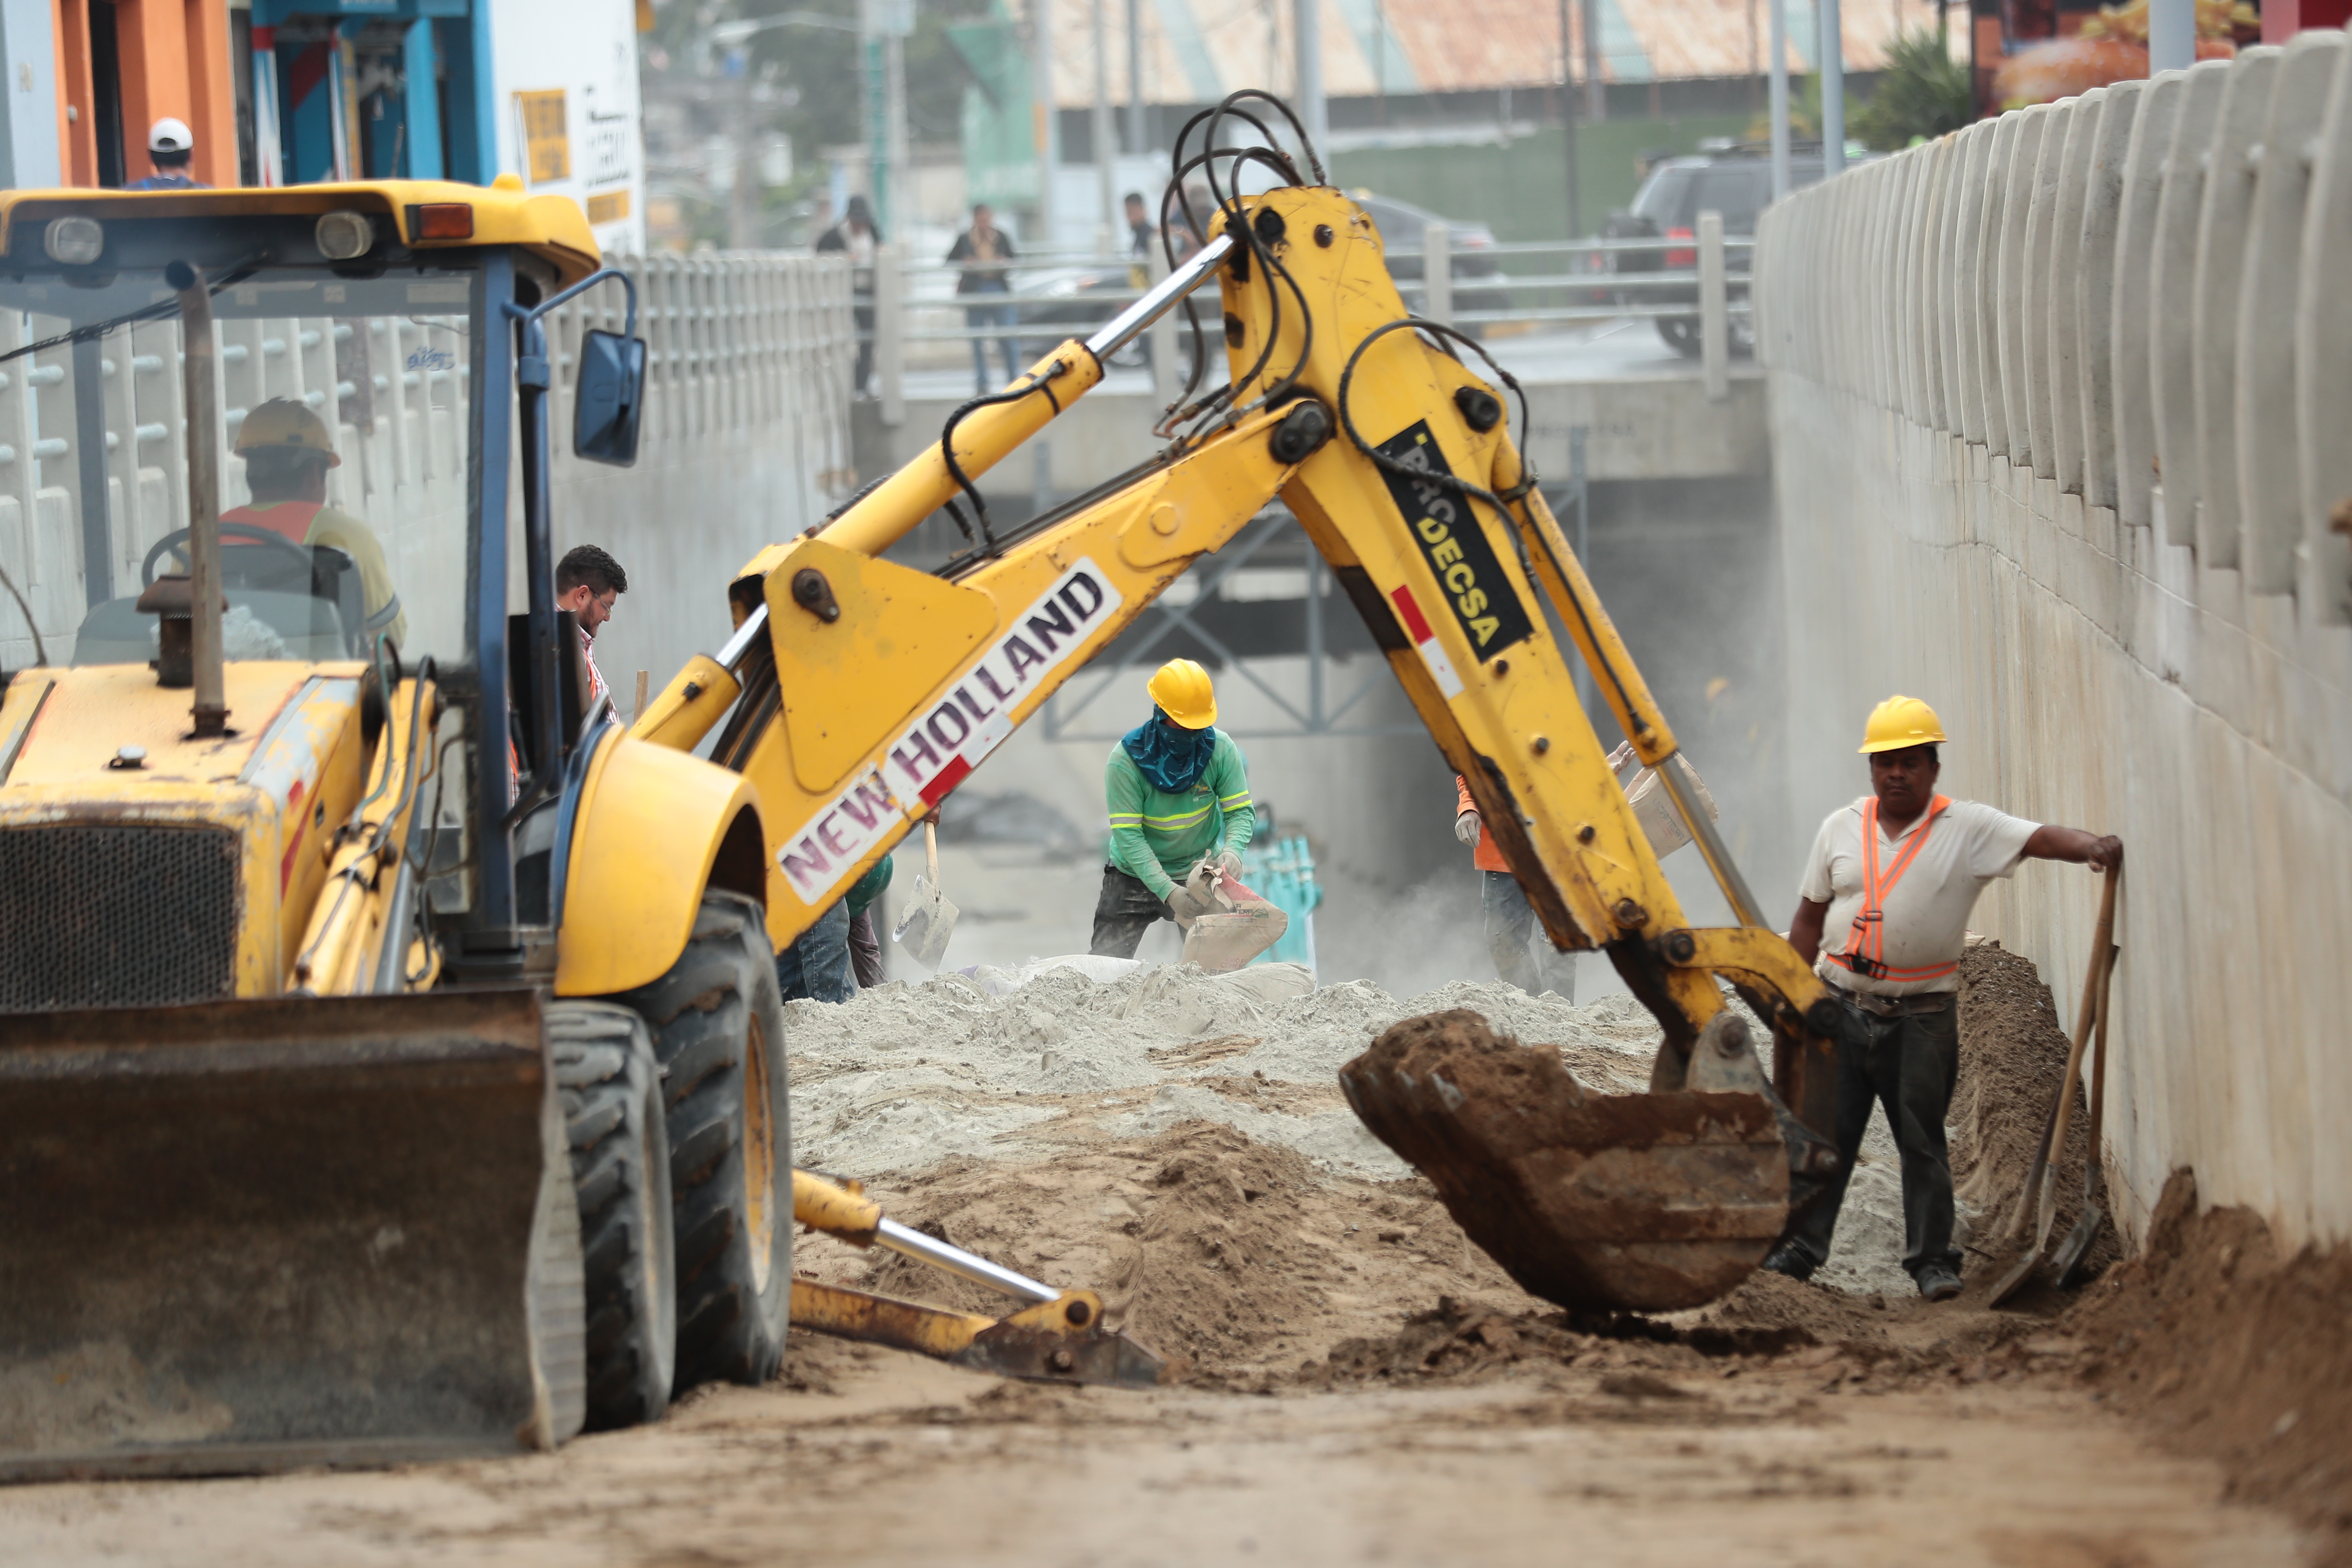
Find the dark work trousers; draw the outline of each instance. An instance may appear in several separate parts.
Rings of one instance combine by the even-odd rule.
[[[1824,1201],[1811,1211],[1790,1237],[1816,1267],[1827,1259],[1839,1207],[1875,1101],[1886,1111],[1900,1158],[1906,1244],[1904,1266],[1916,1279],[1923,1267],[1937,1263],[1958,1273],[1962,1255],[1953,1244],[1954,1193],[1947,1146],[1946,1121],[1957,1076],[1957,1013],[1950,1004],[1937,1011],[1882,1016],[1842,998],[1835,1141],[1842,1168]]]
[[[886,977],[881,950],[873,918],[873,908],[868,908],[852,917],[848,931],[848,947],[856,980],[861,989],[869,989],[884,984]]]
[[[858,337],[854,373],[854,390],[860,395],[868,393],[875,351],[874,334],[876,312],[872,306],[854,306],[853,310],[853,323]]]
[[[1574,1002],[1574,956],[1555,950],[1517,881],[1510,872],[1482,869],[1482,909],[1484,934],[1499,978],[1534,995],[1549,990],[1566,1001]]]
[[[848,946],[850,918],[845,901],[835,903],[785,950],[776,955],[775,963],[782,1000],[810,999],[825,1003],[845,1003],[856,994]]]
[[[1156,921],[1174,919],[1170,908],[1139,879],[1117,867],[1107,864],[1094,917],[1090,951],[1093,955],[1133,959],[1143,934]]]

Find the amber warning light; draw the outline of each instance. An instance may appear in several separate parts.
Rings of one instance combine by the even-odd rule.
[[[470,205],[463,203],[436,203],[408,205],[407,212],[411,241],[470,239],[474,233],[474,213]]]

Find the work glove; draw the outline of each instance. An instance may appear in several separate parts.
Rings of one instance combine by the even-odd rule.
[[[1478,840],[1482,823],[1479,813],[1474,809],[1462,812],[1458,815],[1454,824],[1454,835],[1460,842],[1467,846],[1475,846]]]
[[[1240,852],[1227,847],[1218,855],[1216,861],[1216,871],[1238,880],[1241,874],[1243,863]]]
[[[1216,906],[1206,890],[1197,890],[1188,886],[1173,886],[1166,900],[1171,914],[1180,927],[1189,928],[1192,921],[1202,915],[1216,912]]]

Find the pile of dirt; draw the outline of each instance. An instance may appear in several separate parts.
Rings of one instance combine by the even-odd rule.
[[[1969,1272],[2004,1272],[2032,1238],[2031,1228],[2015,1237],[2008,1230],[2063,1079],[2071,1042],[2058,1024],[2052,994],[2031,962],[1989,942],[1969,950],[1960,965],[1959,1071],[1951,1110],[1951,1162],[1958,1199],[1975,1216],[1963,1247],[1978,1260]],[[2079,1086],[2064,1146],[2051,1161],[2057,1201],[2053,1242],[2065,1236],[2080,1215],[2090,1141],[2088,1091]],[[2104,1231],[2085,1260],[2085,1278],[2094,1278],[2120,1255],[2112,1226]],[[2086,1085],[2091,1066],[2087,1051],[2083,1069]]]
[[[1074,1146],[1050,1164],[998,1164],[968,1158],[867,1185],[895,1218],[1052,1284],[1089,1286],[1103,1294],[1109,1321],[1186,1368],[1194,1383],[1252,1384],[1378,1324],[1394,1324],[1437,1291],[1483,1297],[1518,1311],[1539,1308],[1454,1227],[1425,1182],[1376,1183],[1323,1173],[1295,1150],[1260,1143],[1229,1125],[1192,1120],[1156,1135]],[[861,1254],[819,1237],[801,1244],[795,1268],[833,1282],[992,1315],[1008,1310],[1007,1300],[888,1253]]]
[[[2265,1222],[2249,1210],[2231,1206],[2199,1214],[2194,1176],[2184,1169],[2168,1181],[2139,1255],[2113,1270],[2087,1293],[2065,1322],[2088,1349],[2082,1374],[2095,1387],[2150,1422],[2169,1447],[2221,1462],[2234,1497],[2286,1508],[2329,1538],[2326,1561],[2352,1563],[2352,1335],[2346,1334],[2347,1301],[2352,1301],[2352,1247],[2282,1256]]]

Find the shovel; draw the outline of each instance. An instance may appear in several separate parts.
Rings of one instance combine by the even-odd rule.
[[[958,917],[958,908],[940,891],[936,822],[927,818],[924,825],[928,876],[918,876],[912,899],[894,931],[893,937],[917,963],[935,971],[940,967]]]
[[[2105,1074],[2108,1054],[2108,991],[2118,947],[2110,946],[2101,982],[2091,1079],[2089,1138],[2084,1200],[2077,1222],[2052,1257],[2053,1272],[2060,1289],[2072,1289],[2080,1283],[2078,1272],[2105,1223],[2102,1149]]]
[[[2118,868],[2107,870],[2089,966],[2063,1079],[2045,1122],[2044,1131],[2023,1190],[2005,1234],[2011,1238],[2021,1230],[2028,1214],[2035,1215],[2035,1234],[2032,1244],[1994,1287],[1989,1304],[1999,1307],[2017,1293],[2039,1263],[2054,1222],[2056,1190],[2050,1177],[2050,1162],[2062,1156],[2090,1030],[2105,1011],[2105,976],[2112,952],[2112,931]]]

